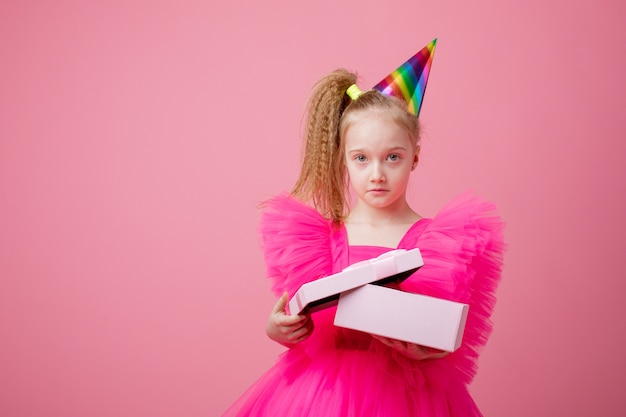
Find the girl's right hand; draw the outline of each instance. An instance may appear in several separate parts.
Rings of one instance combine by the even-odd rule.
[[[372,335],[372,337],[378,340],[382,343],[394,349],[403,355],[411,359],[416,360],[439,359],[444,357],[449,353],[447,352],[411,343],[376,335]]]
[[[313,322],[309,314],[301,315],[287,315],[285,310],[288,300],[288,293],[284,292],[282,296],[278,299],[271,312],[267,322],[266,331],[269,338],[287,347],[290,347],[304,340],[309,337],[313,330]]]

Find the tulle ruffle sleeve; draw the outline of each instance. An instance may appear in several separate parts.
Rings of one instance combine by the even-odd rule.
[[[289,194],[281,194],[265,203],[261,215],[259,229],[261,237],[268,277],[272,280],[272,290],[277,296],[286,290],[291,296],[305,283],[331,274],[333,270],[330,236],[333,228],[332,223],[324,218],[319,212]]]
[[[474,197],[463,196],[450,203],[433,218],[422,232],[405,240],[402,246],[419,248],[425,265],[401,285],[402,290],[424,294],[470,304],[462,346],[444,359],[460,370],[466,383],[470,383],[476,373],[478,357],[492,330],[492,323],[490,319],[496,301],[495,294],[501,275],[504,247],[503,232],[504,224],[494,213],[495,208],[493,204]]]

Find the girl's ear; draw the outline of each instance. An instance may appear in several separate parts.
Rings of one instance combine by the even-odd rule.
[[[418,146],[415,151],[413,159],[412,166],[411,170],[414,170],[417,166],[419,161],[419,157],[420,147]]]

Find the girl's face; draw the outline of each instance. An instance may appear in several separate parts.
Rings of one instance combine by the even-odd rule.
[[[345,132],[344,137],[346,165],[350,183],[360,202],[374,208],[393,208],[399,204],[406,204],[405,196],[410,174],[417,164],[419,149],[414,146],[408,131],[396,123],[387,115],[371,112],[367,112],[362,114],[352,122]]]

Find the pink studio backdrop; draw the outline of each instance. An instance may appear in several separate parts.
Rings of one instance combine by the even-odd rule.
[[[274,300],[265,277],[256,231],[258,202],[291,186],[297,174],[300,153],[299,130],[305,100],[314,81],[339,65],[359,71],[365,89],[436,36],[439,41],[422,117],[425,130],[422,159],[410,189],[417,211],[431,217],[447,200],[468,189],[497,202],[507,224],[509,250],[495,318],[496,328],[471,391],[487,416],[618,416],[626,414],[623,306],[626,266],[623,262],[626,198],[624,110],[626,106],[624,8],[620,1],[420,2],[393,0],[381,2],[271,2],[154,1],[150,2],[93,1],[3,2],[0,6],[0,385],[0,416],[217,416],[272,363],[281,349],[264,337],[265,320]]]

